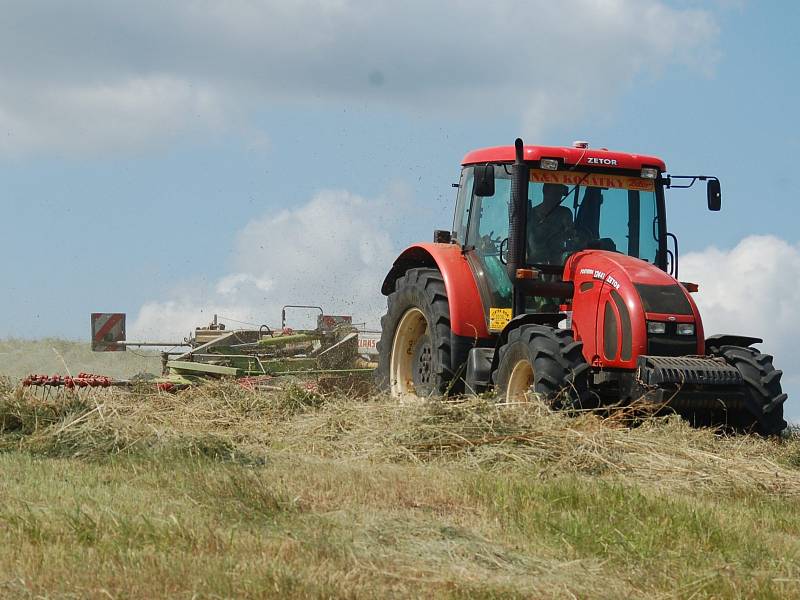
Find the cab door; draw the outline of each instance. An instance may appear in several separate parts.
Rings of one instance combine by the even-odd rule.
[[[495,189],[493,195],[484,197],[472,195],[470,206],[464,247],[465,253],[475,275],[484,305],[488,307],[487,324],[490,331],[500,331],[511,318],[512,296],[513,287],[507,272],[503,254],[507,248],[508,230],[509,224],[508,209],[511,181],[503,166],[499,165],[495,167]]]

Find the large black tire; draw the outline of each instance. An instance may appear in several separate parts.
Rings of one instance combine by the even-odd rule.
[[[587,400],[589,367],[582,354],[583,343],[574,341],[571,331],[535,324],[526,324],[510,332],[507,341],[500,349],[498,368],[495,374],[495,389],[500,399],[506,401],[520,400],[526,391],[535,393],[550,407],[559,409],[580,407]]]
[[[747,415],[736,415],[732,417],[733,424],[738,429],[748,430],[768,436],[781,434],[788,424],[783,417],[783,405],[788,396],[782,392],[780,380],[783,372],[774,368],[772,355],[764,354],[753,348],[729,345],[707,348],[710,354],[724,358],[727,363],[735,367],[741,374],[745,383]]]
[[[376,386],[398,398],[417,397],[424,398],[438,396],[457,391],[451,385],[454,375],[451,365],[451,336],[449,304],[443,279],[439,270],[428,268],[415,268],[409,270],[396,281],[395,291],[387,297],[387,314],[381,318],[382,334],[377,346],[379,357],[375,377]]]

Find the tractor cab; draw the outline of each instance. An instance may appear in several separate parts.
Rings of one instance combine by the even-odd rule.
[[[524,245],[522,268],[534,269],[545,280],[560,280],[567,258],[573,253],[586,249],[609,250],[641,259],[668,271],[662,188],[658,181],[659,167],[609,173],[609,169],[584,167],[560,168],[557,159],[543,159],[529,169],[525,203],[523,235]],[[453,229],[455,238],[465,252],[476,273],[484,305],[506,310],[512,308],[513,284],[508,268],[509,208],[512,184],[512,164],[497,161],[479,165],[466,163],[462,170]],[[557,310],[552,298],[527,296],[526,312],[536,311],[553,312]]]

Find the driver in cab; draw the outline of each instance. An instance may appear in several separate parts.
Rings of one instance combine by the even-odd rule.
[[[568,186],[561,184],[545,183],[542,188],[543,198],[542,202],[528,211],[527,238],[529,253],[528,261],[533,264],[550,264],[559,265],[563,263],[568,244],[574,237],[574,225],[572,211],[567,207],[560,205],[569,191]]]

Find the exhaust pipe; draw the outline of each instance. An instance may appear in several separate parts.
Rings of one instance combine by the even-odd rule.
[[[526,223],[530,169],[524,161],[523,141],[518,137],[515,141],[515,161],[512,166],[511,189],[511,196],[509,204],[509,227],[507,272],[513,285],[513,312],[514,316],[525,313],[525,296],[517,283],[516,277],[517,269],[524,267],[525,262],[526,232]]]

